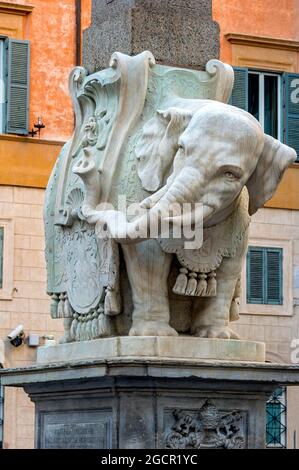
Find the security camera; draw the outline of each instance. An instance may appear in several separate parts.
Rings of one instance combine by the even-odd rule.
[[[24,340],[25,336],[23,325],[20,324],[7,336],[13,346],[17,347],[21,346]]]

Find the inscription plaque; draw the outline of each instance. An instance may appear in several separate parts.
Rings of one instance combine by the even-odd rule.
[[[112,438],[111,434],[112,430],[112,415],[110,410],[104,411],[83,411],[81,412],[75,411],[42,413],[41,422],[42,433],[40,447],[46,449],[108,449],[112,448]]]

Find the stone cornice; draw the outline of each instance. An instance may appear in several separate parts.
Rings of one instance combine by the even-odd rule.
[[[277,38],[269,37],[256,36],[243,34],[233,33],[229,33],[225,35],[225,37],[229,43],[239,45],[261,47],[275,49],[286,50],[295,52],[299,52],[299,42],[295,41]]]
[[[26,15],[32,12],[35,6],[31,5],[17,4],[8,2],[0,1],[0,11],[2,12],[6,12],[14,14],[25,15]]]

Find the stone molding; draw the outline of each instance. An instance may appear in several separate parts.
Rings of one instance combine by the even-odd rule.
[[[34,5],[30,5],[18,4],[7,2],[0,2],[0,12],[4,12],[21,15],[26,15],[32,12],[34,8]]]
[[[230,44],[236,44],[246,46],[257,46],[267,48],[285,50],[299,52],[299,41],[295,41],[277,38],[270,37],[256,36],[243,34],[233,33],[229,33],[224,36]]]

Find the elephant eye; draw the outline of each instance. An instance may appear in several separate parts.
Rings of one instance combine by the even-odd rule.
[[[226,178],[232,181],[237,180],[238,178],[235,174],[229,171],[226,171],[224,174]]]

